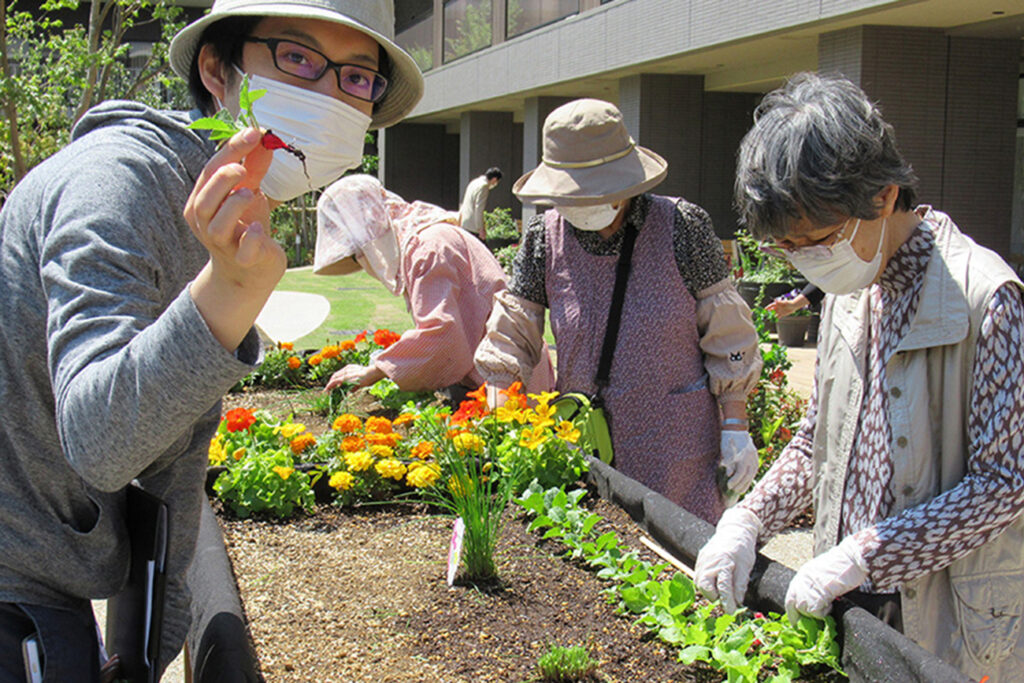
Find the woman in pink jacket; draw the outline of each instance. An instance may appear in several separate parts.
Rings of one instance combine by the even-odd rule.
[[[458,215],[422,201],[409,202],[387,190],[372,176],[352,175],[339,180],[325,190],[318,203],[318,233],[313,271],[317,274],[342,275],[362,269],[378,279],[392,294],[404,296],[415,326],[401,335],[401,339],[377,355],[369,366],[349,365],[336,372],[325,387],[329,390],[347,383],[364,388],[387,376],[403,390],[419,391],[452,388],[453,397],[458,395],[457,387],[474,389],[484,382],[473,364],[474,351],[484,335],[494,295],[507,289],[506,276],[494,256],[480,241],[458,227]],[[542,357],[527,388],[531,393],[549,390],[554,384],[552,365],[546,352]]]

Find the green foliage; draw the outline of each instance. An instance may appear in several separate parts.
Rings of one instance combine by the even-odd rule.
[[[598,577],[613,584],[604,592],[620,613],[637,616],[637,622],[668,645],[679,648],[678,660],[688,665],[698,661],[705,662],[726,675],[729,682],[756,682],[763,674],[770,675],[772,681],[790,681],[799,676],[803,667],[826,666],[841,672],[834,619],[827,617],[824,622],[803,616],[794,628],[782,614],[750,615],[743,609],[732,615],[722,614],[717,603],[698,603],[694,583],[680,571],[665,579],[660,578],[668,564],[651,565],[620,545],[614,532],[599,534],[595,529],[600,518],[579,506],[584,490],[545,489],[532,484],[521,498],[514,500],[533,518],[530,530],[546,529],[543,538],[557,538],[568,547],[565,556],[581,560],[597,571]]]
[[[519,249],[519,244],[513,244],[500,248],[495,252],[495,256],[504,271],[510,279],[512,275],[514,261]]]
[[[429,47],[419,46],[413,46],[408,50],[410,55],[422,72],[429,71],[433,66],[433,52]]]
[[[447,62],[490,45],[492,40],[491,11],[491,1],[466,0],[465,18],[455,20],[455,38],[445,38],[445,46],[444,61]]]
[[[394,381],[388,378],[383,378],[368,388],[368,393],[376,398],[385,411],[398,411],[409,402],[418,403],[429,401],[433,396],[433,392],[402,391]]]
[[[510,209],[500,207],[488,212],[484,212],[483,217],[487,238],[504,239],[511,239],[518,240],[520,236],[519,229],[514,218],[512,217]]]
[[[197,130],[209,130],[211,141],[227,140],[247,127],[260,128],[259,124],[252,109],[253,103],[265,95],[267,90],[261,89],[250,91],[249,86],[248,75],[244,75],[239,89],[239,105],[240,111],[237,118],[230,113],[226,108],[222,108],[212,117],[199,118],[188,125],[189,128]]]
[[[182,10],[167,0],[99,0],[89,4],[89,24],[64,26],[56,14],[79,9],[79,0],[45,0],[38,9],[20,8],[17,1],[7,4],[0,26],[0,98],[6,119],[0,130],[0,201],[29,170],[68,143],[72,126],[89,108],[109,99],[133,99],[152,106],[184,108],[188,101],[186,84],[170,72],[166,57],[170,40],[184,24],[180,19]],[[123,39],[128,30],[151,23],[160,27],[160,36],[146,57],[130,57],[131,45]]]
[[[737,242],[740,260],[740,272],[738,279],[756,283],[787,282],[795,283],[801,280],[802,276],[776,248],[760,243],[744,230],[738,230],[735,235]]]
[[[584,647],[578,646],[567,647],[551,645],[548,651],[539,658],[537,666],[542,680],[557,683],[571,683],[585,678],[597,669],[598,663],[590,657],[588,650]]]

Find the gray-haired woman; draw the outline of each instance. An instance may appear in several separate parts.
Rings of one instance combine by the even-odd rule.
[[[740,150],[735,193],[744,221],[755,236],[772,237],[809,281],[825,291],[814,392],[800,429],[773,467],[738,506],[727,511],[697,561],[697,585],[707,596],[720,596],[730,607],[743,598],[757,546],[813,502],[815,558],[799,569],[786,596],[787,613],[824,616],[834,599],[845,594],[974,678],[1020,681],[1024,666],[1024,631],[1019,626],[1024,603],[1024,478],[1024,305],[1021,283],[1001,258],[965,236],[948,216],[927,206],[915,206],[915,174],[896,149],[892,128],[858,87],[843,79],[801,74],[763,100]]]

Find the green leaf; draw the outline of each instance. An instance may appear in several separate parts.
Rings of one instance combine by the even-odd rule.
[[[228,132],[233,135],[238,129],[233,125],[225,122],[219,118],[211,117],[204,117],[194,121],[186,127],[197,130],[206,130],[223,131]]]
[[[710,649],[701,645],[691,645],[682,649],[678,656],[678,660],[685,665],[690,665],[697,661],[710,662]]]

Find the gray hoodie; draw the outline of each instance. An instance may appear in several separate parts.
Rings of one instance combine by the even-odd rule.
[[[185,201],[214,147],[187,127],[189,114],[156,111],[134,102],[109,102],[90,110],[74,129],[71,144],[26,175],[0,210],[0,547],[0,601],[75,607],[117,593],[127,579],[129,554],[124,517],[124,487],[134,479],[169,504],[168,591],[160,669],[180,650],[190,622],[184,575],[193,555],[209,441],[219,419],[221,395],[260,359],[258,339],[252,331],[235,354],[225,351],[210,333],[186,289],[209,257],[181,215]]]

